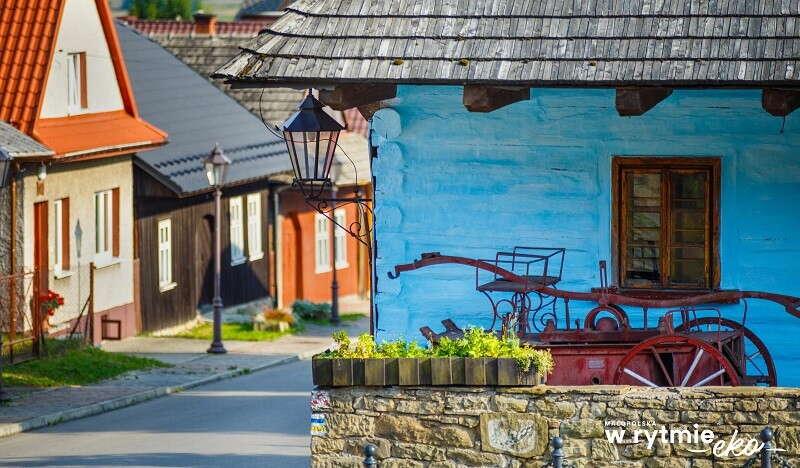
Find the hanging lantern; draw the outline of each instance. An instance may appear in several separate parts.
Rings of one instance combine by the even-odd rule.
[[[224,185],[227,169],[231,162],[224,154],[218,142],[212,151],[204,161],[204,166],[209,183],[212,188],[218,188]]]
[[[323,109],[324,105],[309,92],[300,105],[297,112],[284,122],[283,133],[293,168],[295,183],[301,190],[307,198],[318,198],[330,184],[330,173],[335,157],[335,152],[339,134],[345,128]]]

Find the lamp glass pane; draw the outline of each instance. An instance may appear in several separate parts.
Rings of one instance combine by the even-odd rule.
[[[215,176],[213,165],[210,161],[208,161],[204,163],[204,164],[206,175],[207,178],[210,186],[212,186],[212,187],[216,185],[216,181]]]

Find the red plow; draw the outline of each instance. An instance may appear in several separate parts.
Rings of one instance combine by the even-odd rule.
[[[395,279],[402,273],[436,265],[451,264],[464,265],[475,269],[475,290],[488,298],[492,312],[491,330],[501,333],[513,332],[531,346],[550,349],[555,361],[555,370],[548,378],[548,384],[565,385],[617,384],[652,386],[758,385],[777,386],[777,375],[772,358],[764,343],[746,326],[748,298],[780,303],[791,315],[800,318],[800,297],[757,291],[724,290],[707,292],[620,291],[608,284],[605,262],[600,262],[600,286],[588,292],[568,291],[557,288],[562,276],[565,248],[516,247],[510,252],[498,252],[493,260],[485,260],[428,253],[412,263],[399,265],[388,276]],[[463,332],[452,320],[442,320],[445,330],[438,334],[428,327],[421,327],[422,334],[433,343],[445,336],[460,336]],[[724,304],[743,304],[744,310],[738,321],[725,317],[717,306]],[[571,323],[570,309],[577,302],[593,304],[583,319]],[[633,327],[626,309],[641,309],[641,327]],[[650,326],[651,312],[658,311],[654,326]]]

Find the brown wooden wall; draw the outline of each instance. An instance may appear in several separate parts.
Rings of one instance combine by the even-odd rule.
[[[213,292],[213,229],[214,205],[212,193],[182,199],[173,197],[161,184],[139,168],[135,168],[134,179],[135,192],[136,242],[135,256],[140,259],[141,271],[140,303],[143,331],[154,331],[184,323],[195,318],[198,307],[211,303]],[[270,297],[273,289],[270,283],[270,258],[274,257],[272,250],[272,211],[270,189],[266,180],[228,189],[223,192],[222,209],[222,296],[225,307]],[[231,267],[229,244],[228,203],[229,197],[256,193],[261,193],[262,239],[263,258]],[[169,291],[161,292],[158,283],[158,261],[157,226],[159,221],[171,217],[172,231],[173,281],[178,285]],[[247,223],[244,219],[245,246],[247,250]]]

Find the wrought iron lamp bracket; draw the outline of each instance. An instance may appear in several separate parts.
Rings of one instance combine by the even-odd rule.
[[[371,204],[372,198],[361,197],[359,189],[354,190],[354,197],[329,197],[323,196],[333,188],[330,180],[320,180],[310,184],[294,179],[291,185],[300,190],[303,195],[306,204],[361,243],[371,250],[371,236],[373,230],[371,220],[374,214]],[[333,211],[349,205],[356,205],[357,215],[354,221],[345,225],[338,222]]]

